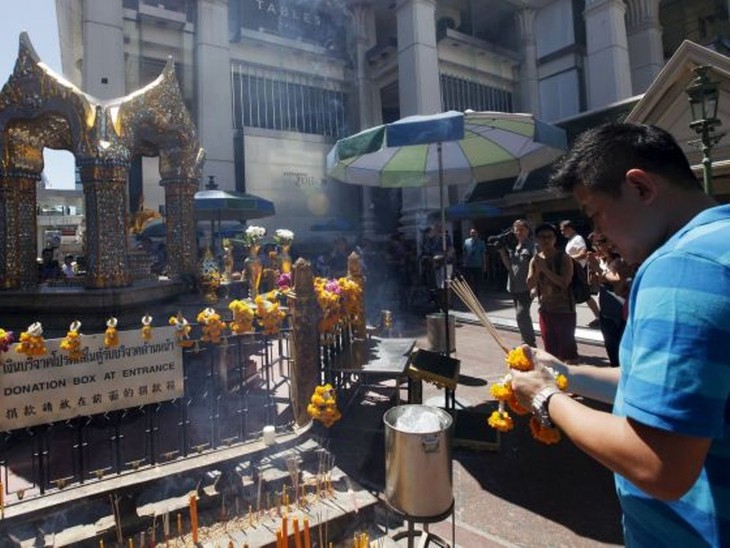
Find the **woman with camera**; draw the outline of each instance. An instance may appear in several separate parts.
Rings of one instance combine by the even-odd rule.
[[[516,243],[515,247],[508,246],[504,238],[500,238],[499,245],[499,254],[502,262],[508,273],[507,290],[511,295],[515,309],[517,325],[524,343],[536,347],[534,328],[530,314],[532,299],[527,283],[527,277],[530,262],[535,252],[530,226],[525,219],[518,219],[513,223],[512,230]]]

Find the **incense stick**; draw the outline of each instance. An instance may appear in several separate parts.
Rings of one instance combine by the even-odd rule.
[[[475,314],[488,333],[500,347],[506,355],[510,350],[500,336],[496,328],[487,316],[486,312],[468,284],[463,278],[457,278],[450,281],[450,286],[456,295],[458,296],[471,312]]]

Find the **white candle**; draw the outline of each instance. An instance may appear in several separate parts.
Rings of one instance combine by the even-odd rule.
[[[272,446],[275,442],[275,427],[271,425],[268,425],[263,427],[263,441],[266,446]]]

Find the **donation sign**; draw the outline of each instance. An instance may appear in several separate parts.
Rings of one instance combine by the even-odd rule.
[[[184,392],[182,349],[176,344],[173,326],[155,327],[150,341],[143,342],[139,330],[119,331],[119,346],[112,348],[104,348],[104,334],[80,336],[82,356],[74,361],[59,348],[61,339],[46,340],[47,353],[43,356],[29,357],[16,352],[14,344],[7,352],[0,354],[0,430],[5,431],[165,401],[181,397]]]

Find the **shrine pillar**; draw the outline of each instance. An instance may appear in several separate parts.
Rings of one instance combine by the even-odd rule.
[[[128,243],[127,239],[128,211],[126,204],[126,189],[129,163],[103,162],[93,158],[78,160],[85,201],[87,273],[85,277],[85,288],[107,288],[128,286],[132,284],[132,277],[128,267]]]
[[[167,266],[171,276],[177,278],[186,275],[195,275],[198,256],[198,247],[194,206],[194,196],[199,187],[198,179],[183,177],[173,177],[160,180],[160,185],[164,187],[167,234]]]
[[[295,421],[298,426],[304,426],[312,420],[307,411],[308,404],[321,376],[318,343],[319,339],[317,326],[320,312],[314,289],[314,280],[310,261],[300,258],[294,264],[292,270],[292,279],[295,296],[289,300],[292,326],[290,345],[292,358],[291,367],[291,389],[292,407]]]
[[[11,170],[0,173],[0,289],[25,289],[36,286],[38,282],[38,271],[36,241],[37,237],[36,196],[36,186],[41,177],[40,173],[17,170]]]

